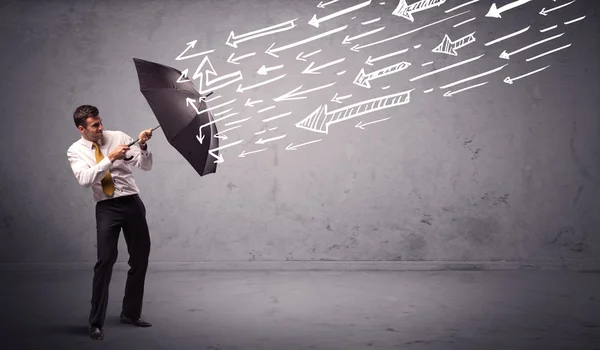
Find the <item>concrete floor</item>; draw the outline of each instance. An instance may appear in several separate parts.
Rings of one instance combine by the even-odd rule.
[[[600,274],[556,271],[301,271],[252,271],[222,272],[196,271],[149,271],[147,278],[143,317],[154,325],[150,328],[139,328],[117,323],[126,274],[123,270],[116,270],[113,275],[104,341],[94,341],[87,336],[87,328],[92,272],[88,270],[2,272],[1,328],[3,349],[144,349],[194,350],[201,349],[372,349],[511,349],[600,349]]]

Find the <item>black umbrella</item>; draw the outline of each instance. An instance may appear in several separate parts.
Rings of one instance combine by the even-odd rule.
[[[218,148],[218,139],[213,136],[218,132],[211,111],[206,111],[207,107],[204,98],[211,94],[202,96],[191,81],[176,82],[183,75],[180,71],[174,68],[160,64],[135,58],[133,58],[139,79],[140,89],[155,115],[169,143],[190,163],[200,176],[216,172],[216,159],[207,152],[212,149]],[[201,144],[196,136],[200,135],[199,128],[207,123],[212,123],[202,129],[203,141]],[[218,157],[218,150],[212,152]],[[188,104],[188,98],[194,101]],[[139,139],[129,145],[134,145]],[[196,108],[202,113],[197,113]]]

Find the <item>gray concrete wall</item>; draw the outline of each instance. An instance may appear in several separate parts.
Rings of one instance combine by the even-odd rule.
[[[581,0],[543,16],[539,10],[561,5],[563,1],[534,1],[503,13],[501,19],[485,17],[493,1],[482,0],[451,12],[443,12],[467,1],[449,0],[441,6],[414,14],[414,23],[392,14],[399,1],[374,1],[367,7],[324,22],[317,29],[307,23],[315,13],[319,19],[363,1],[340,1],[318,9],[318,1],[3,1],[0,7],[2,85],[1,171],[0,262],[82,262],[95,260],[95,204],[90,190],[79,186],[69,166],[65,150],[81,136],[72,121],[72,112],[80,104],[98,105],[106,130],[122,130],[135,138],[143,130],[158,124],[140,90],[132,57],[195,71],[203,57],[175,60],[191,40],[198,40],[194,50],[216,49],[209,57],[219,76],[240,70],[244,87],[287,73],[283,79],[239,94],[237,81],[215,92],[222,102],[238,98],[231,106],[240,118],[253,117],[220,143],[245,141],[222,151],[225,158],[216,173],[201,178],[157,129],[148,146],[155,158],[152,172],[135,171],[151,232],[153,262],[280,260],[460,260],[585,261],[598,259],[600,153],[598,138],[600,131],[599,15],[594,2]],[[413,89],[409,104],[367,114],[332,126],[326,135],[294,126],[324,103],[331,110],[372,98]],[[295,19],[296,28],[240,43],[237,49],[224,45],[231,31],[238,35]],[[370,90],[351,83],[362,67],[369,73],[402,61],[412,63],[406,70],[372,81]],[[476,42],[458,50],[457,57],[433,52],[447,33],[453,41],[475,31]],[[349,25],[344,31],[279,52],[277,58],[264,53],[274,42],[274,49],[344,25]],[[305,94],[306,99],[276,102],[272,99],[299,86],[309,89],[333,82],[337,85]],[[424,26],[470,9],[470,12],[390,41],[352,51],[352,45],[365,45]],[[505,65],[501,71],[444,90],[438,87]],[[501,60],[499,55],[564,32],[562,36]],[[300,74],[312,62],[319,66],[344,57],[345,61],[323,69],[319,75]],[[417,80],[412,78],[483,54],[481,59]],[[528,26],[528,32],[493,45],[484,44]],[[546,70],[508,84],[502,81],[549,65]],[[366,65],[364,61],[407,48],[407,52]],[[384,30],[341,44],[346,35],[354,36],[385,26]],[[445,97],[444,93],[487,81],[486,85]],[[571,47],[531,61],[526,59],[571,43]],[[256,73],[262,65],[284,67],[265,76]],[[262,145],[254,143],[259,139],[286,134],[285,138]],[[233,53],[238,56],[257,52],[233,65],[226,60]],[[261,119],[290,111],[291,115],[264,124]],[[127,261],[126,245],[121,237],[119,261]],[[322,140],[288,152],[286,145]],[[338,104],[330,101],[335,94],[352,96]],[[254,107],[243,106],[248,98],[264,101]],[[264,148],[268,150],[238,158],[239,153]],[[295,57],[321,49],[303,62]],[[361,129],[354,126],[390,117]],[[586,15],[585,19],[565,26],[566,21]],[[541,34],[541,29],[557,24],[557,28]],[[258,110],[272,105],[276,108],[257,114]],[[379,22],[360,25],[379,16]],[[453,27],[475,16],[473,21]]]

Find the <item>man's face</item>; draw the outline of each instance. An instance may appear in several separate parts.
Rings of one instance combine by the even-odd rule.
[[[93,142],[102,139],[103,135],[103,127],[102,120],[99,115],[95,117],[89,117],[86,119],[87,127],[83,128],[81,125],[79,128],[82,133],[83,137]]]

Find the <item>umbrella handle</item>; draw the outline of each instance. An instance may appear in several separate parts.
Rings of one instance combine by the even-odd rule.
[[[134,144],[138,142],[139,141],[139,137],[138,139],[128,144],[127,146],[130,147]],[[127,158],[124,158],[125,161],[129,161],[129,160],[133,159],[133,156],[131,156]],[[160,125],[156,127],[151,130],[153,131],[160,127]]]

